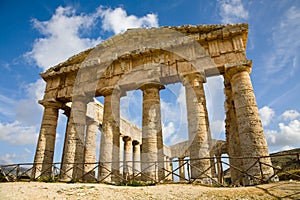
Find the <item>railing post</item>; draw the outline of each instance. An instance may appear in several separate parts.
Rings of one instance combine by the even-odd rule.
[[[20,179],[18,178],[19,176],[19,171],[20,165],[18,163],[16,171],[16,180]]]
[[[262,166],[262,162],[260,160],[260,156],[258,159],[259,165],[261,176],[261,182],[265,181],[264,180],[264,176]]]

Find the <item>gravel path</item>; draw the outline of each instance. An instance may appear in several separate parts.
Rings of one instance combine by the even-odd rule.
[[[74,184],[58,183],[26,182],[4,183],[0,183],[0,199],[37,199],[41,200],[48,199],[116,199],[167,199],[231,199],[239,199],[243,200],[252,199],[300,199],[300,182],[292,181],[290,182],[282,182],[256,186],[250,187],[228,188],[204,187],[204,186],[188,184],[165,184],[153,186],[137,187],[119,186],[115,186],[103,184],[86,184],[78,183]]]

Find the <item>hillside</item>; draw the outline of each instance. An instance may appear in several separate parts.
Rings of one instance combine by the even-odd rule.
[[[281,168],[284,171],[286,171],[294,169],[300,169],[300,158],[299,160],[300,152],[300,148],[298,148],[296,149],[288,150],[270,154],[273,166],[277,167],[277,166]],[[294,155],[291,155],[292,154]]]

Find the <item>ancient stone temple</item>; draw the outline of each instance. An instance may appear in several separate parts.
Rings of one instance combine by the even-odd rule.
[[[245,180],[245,175],[240,172],[256,177],[267,178],[273,175],[270,158],[266,157],[260,159],[267,165],[260,165],[256,158],[269,155],[267,145],[262,126],[250,77],[252,62],[246,58],[246,48],[248,29],[248,24],[235,24],[231,25],[207,25],[129,29],[125,33],[117,35],[92,48],[80,53],[40,74],[47,83],[44,98],[38,102],[45,107],[35,157],[32,177],[37,178],[51,175],[52,170],[58,113],[59,109],[64,110],[68,120],[60,170],[60,180],[67,180],[76,179],[84,181],[97,181],[118,182],[122,179],[135,174],[141,181],[166,180],[166,171],[172,171],[169,160],[176,157],[180,160],[184,157],[190,157],[190,172],[191,178],[208,184],[213,176],[214,161],[211,160],[212,140],[210,133],[204,86],[207,77],[216,76],[223,76],[226,100],[225,104],[226,112],[226,137],[225,150],[230,157],[231,171],[232,182],[238,184]],[[188,140],[185,144],[186,150],[182,155],[175,146],[170,148],[164,146],[161,120],[160,91],[164,89],[166,85],[180,82],[184,85],[186,94],[188,129]],[[120,100],[127,91],[141,90],[143,95],[142,131],[131,125],[120,117]],[[99,161],[96,157],[96,132],[100,127],[101,135]],[[104,103],[103,107],[94,102],[94,97],[104,96]],[[120,154],[120,142],[124,144],[123,155]],[[123,164],[119,161],[123,157]]]

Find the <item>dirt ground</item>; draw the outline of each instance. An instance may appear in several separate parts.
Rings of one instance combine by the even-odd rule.
[[[242,200],[255,199],[300,199],[300,181],[289,181],[248,187],[230,188],[225,188],[207,187],[199,185],[187,184],[164,184],[153,186],[134,187],[130,186],[115,186],[103,184],[88,184],[78,183],[74,184],[58,183],[28,182],[0,183],[0,199],[38,199],[42,200],[47,199],[116,199],[185,199],[231,199]]]

